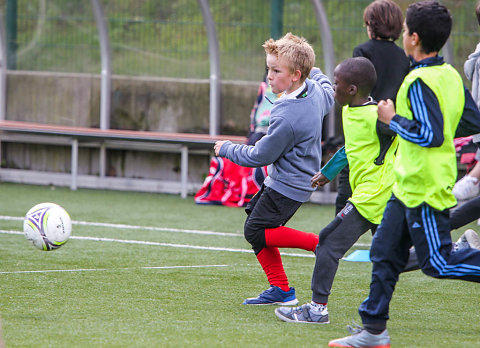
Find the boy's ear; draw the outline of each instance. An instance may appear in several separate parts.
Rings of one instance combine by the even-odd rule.
[[[295,70],[293,74],[294,75],[292,80],[294,81],[292,82],[296,82],[300,80],[302,75],[300,70]]]
[[[420,38],[418,34],[419,33],[413,32],[410,36],[410,38],[412,46],[416,46],[420,45]]]
[[[356,85],[351,84],[348,89],[348,93],[353,96],[357,94],[358,89]]]

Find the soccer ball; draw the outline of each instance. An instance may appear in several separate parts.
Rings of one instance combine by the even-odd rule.
[[[37,248],[46,251],[57,249],[67,242],[71,234],[72,226],[69,214],[59,205],[52,203],[42,203],[37,205],[36,205],[27,212],[24,221],[24,233],[27,239]]]

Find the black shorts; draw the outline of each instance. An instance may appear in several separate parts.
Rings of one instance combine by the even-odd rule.
[[[256,254],[266,247],[265,236],[265,229],[279,227],[285,225],[303,203],[289,198],[266,186],[263,184],[260,190],[247,205],[245,209],[248,216],[245,222],[244,231],[246,240],[251,244]]]

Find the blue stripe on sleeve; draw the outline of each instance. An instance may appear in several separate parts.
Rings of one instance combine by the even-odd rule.
[[[433,147],[440,146],[443,142],[443,115],[440,109],[438,101],[432,90],[419,79],[409,87],[408,95],[414,119],[410,120],[400,115],[394,118],[390,124],[390,128],[397,133],[403,138],[408,141],[423,147]]]
[[[425,105],[425,99],[424,101],[422,90],[419,82],[417,79],[412,86],[412,95],[414,95],[415,109],[417,109],[419,119],[421,123],[421,131],[418,144],[422,146],[426,146],[431,143],[433,136],[432,126],[429,120],[428,113]]]

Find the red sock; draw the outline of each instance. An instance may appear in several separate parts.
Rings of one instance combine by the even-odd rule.
[[[284,291],[289,291],[290,289],[287,277],[285,272],[283,266],[279,250],[276,248],[268,247],[263,249],[257,254],[257,258],[263,269],[267,277],[268,282],[272,285],[280,288]]]
[[[275,228],[269,229],[265,229],[265,235],[266,243],[267,247],[288,248],[297,248],[305,250],[314,252],[318,243],[319,238],[317,234],[304,232],[286,227],[282,226]]]

